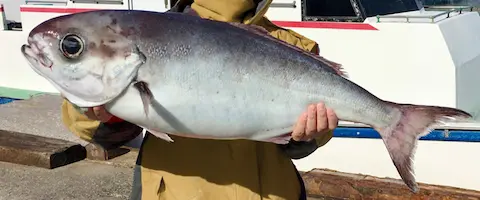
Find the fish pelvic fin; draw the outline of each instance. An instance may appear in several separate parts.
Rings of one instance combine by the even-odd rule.
[[[428,106],[404,104],[398,104],[386,102],[399,109],[400,117],[392,123],[386,127],[375,127],[381,136],[392,160],[403,181],[413,193],[417,193],[419,189],[415,179],[415,175],[413,167],[413,162],[418,140],[421,137],[426,135],[432,131],[431,126],[437,123],[443,123],[452,120],[457,120],[461,118],[471,118],[470,114],[464,111],[457,109],[444,107]]]
[[[139,91],[141,99],[143,104],[144,110],[145,115],[148,116],[149,112],[149,108],[151,104],[153,97],[153,95],[146,82],[140,81],[138,81],[134,83],[134,87]]]
[[[174,141],[168,134],[161,132],[149,130],[146,130],[149,132],[158,138],[159,138],[170,143],[173,143]]]
[[[345,78],[349,78],[347,73],[344,69],[341,64],[331,61],[319,55],[317,55],[313,53],[300,48],[294,45],[290,44],[271,35],[270,36],[270,32],[266,29],[260,26],[252,24],[244,24],[236,22],[226,22],[234,26],[245,30],[258,35],[259,36],[266,38],[279,43],[283,45],[293,49],[310,57],[322,63],[332,70],[332,72]]]
[[[156,131],[154,131],[150,129],[148,129],[144,127],[142,127],[144,130],[150,133],[154,136],[170,143],[173,143],[174,141],[167,133]]]

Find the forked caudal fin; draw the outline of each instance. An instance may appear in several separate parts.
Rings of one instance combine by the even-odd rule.
[[[413,167],[413,161],[418,139],[423,136],[431,132],[431,126],[435,124],[451,120],[456,120],[462,118],[469,118],[472,116],[468,113],[457,109],[444,107],[398,104],[386,102],[398,109],[400,116],[395,122],[386,127],[374,127],[380,134],[384,142],[392,160],[402,179],[412,192],[416,193],[419,190],[415,178]]]

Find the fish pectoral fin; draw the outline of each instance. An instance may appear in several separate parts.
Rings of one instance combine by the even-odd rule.
[[[173,139],[171,139],[167,133],[160,132],[158,131],[153,131],[148,129],[144,129],[149,132],[153,135],[168,142],[172,143],[174,142]]]
[[[136,81],[138,82],[134,83],[134,87],[139,91],[140,95],[144,108],[145,115],[148,116],[149,112],[149,108],[151,104],[153,97],[153,95],[146,82],[142,81]]]

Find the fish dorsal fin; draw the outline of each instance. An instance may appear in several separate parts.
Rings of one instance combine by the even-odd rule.
[[[249,25],[241,23],[235,22],[227,22],[232,25],[246,30],[249,31],[264,35],[266,35],[270,36],[268,31],[264,28],[260,26],[251,24]]]
[[[266,29],[260,26],[256,25],[249,25],[236,22],[227,22],[230,24],[239,28],[249,31],[265,38],[267,38],[291,48],[295,50],[321,62],[332,69],[334,73],[335,73],[343,77],[348,78],[347,74],[342,67],[342,65],[338,63],[329,60],[323,57],[304,50],[296,46],[290,44],[284,41],[274,37],[271,35],[269,33]]]

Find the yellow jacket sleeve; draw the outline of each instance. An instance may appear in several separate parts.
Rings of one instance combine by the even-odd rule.
[[[61,111],[61,115],[62,121],[67,128],[69,130],[76,135],[82,139],[91,143],[95,130],[99,127],[100,123],[99,121],[92,120],[88,118],[84,115],[79,112],[71,103],[64,99],[62,103]]]
[[[116,148],[128,142],[138,136],[142,132],[142,128],[130,123],[125,121],[113,123],[103,123],[99,121],[89,119],[87,116],[82,113],[73,105],[68,101],[64,99],[62,104],[61,111],[61,115],[62,121],[67,128],[69,130],[76,135],[82,139],[89,142],[97,144],[101,146],[106,149]]]

